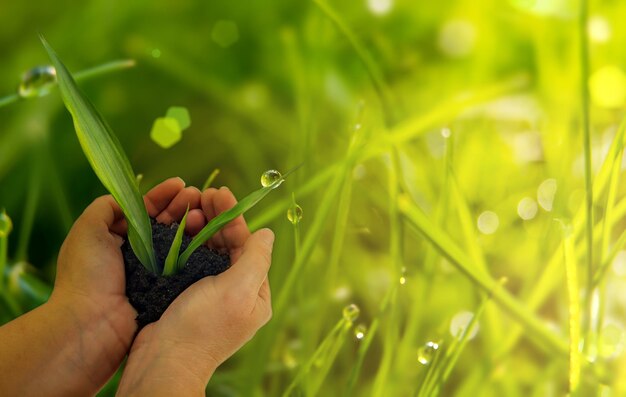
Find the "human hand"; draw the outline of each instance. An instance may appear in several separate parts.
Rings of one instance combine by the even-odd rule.
[[[111,196],[104,196],[95,200],[76,221],[62,246],[59,254],[55,287],[49,302],[60,313],[65,313],[64,317],[79,333],[75,360],[83,374],[73,376],[88,379],[96,390],[104,384],[119,366],[129,349],[136,329],[135,312],[125,296],[124,265],[120,249],[127,227],[121,210]],[[144,200],[149,215],[166,224],[181,218],[188,204],[190,208],[187,225],[188,232],[196,232],[204,226],[206,219],[201,208],[201,195],[199,190],[193,187],[185,188],[185,183],[179,178],[171,178],[156,186],[145,195]],[[66,335],[59,335],[62,340]]]
[[[221,229],[208,243],[210,247],[228,251],[230,255],[232,266],[222,274],[202,279],[191,286],[177,297],[157,322],[147,325],[138,335],[134,341],[118,392],[119,395],[145,394],[154,395],[191,394],[204,395],[204,389],[215,368],[223,362],[248,341],[271,317],[271,297],[267,275],[271,262],[271,254],[274,236],[270,229],[262,229],[251,235],[242,215]],[[236,205],[236,199],[227,188],[215,189],[211,188],[202,193],[201,206],[207,220]],[[177,210],[182,218],[187,204],[181,202]]]

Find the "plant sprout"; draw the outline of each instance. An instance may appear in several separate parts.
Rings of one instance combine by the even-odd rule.
[[[120,206],[128,223],[128,239],[135,254],[145,268],[156,274],[171,275],[182,269],[193,252],[201,246],[225,225],[254,206],[272,190],[280,185],[291,171],[283,175],[278,174],[269,185],[265,185],[260,189],[251,193],[240,201],[232,208],[213,218],[192,240],[187,248],[179,255],[186,218],[186,213],[179,227],[165,262],[162,266],[157,263],[152,242],[152,229],[149,217],[139,190],[137,178],[125,153],[118,139],[95,107],[79,89],[73,77],[44,37],[39,36],[57,72],[58,83],[63,101],[73,118],[76,133],[83,151],[95,173]]]

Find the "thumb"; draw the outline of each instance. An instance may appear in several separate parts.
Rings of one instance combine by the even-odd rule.
[[[236,285],[245,289],[254,289],[256,293],[264,281],[271,265],[271,257],[274,239],[274,233],[269,229],[265,228],[257,231],[248,238],[243,247],[241,255],[237,261],[227,271],[223,273],[223,278],[231,285]]]

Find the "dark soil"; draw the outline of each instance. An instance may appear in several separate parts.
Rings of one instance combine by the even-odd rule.
[[[138,331],[148,324],[157,321],[173,300],[192,284],[205,277],[219,274],[230,267],[230,256],[204,246],[196,250],[191,256],[185,267],[177,274],[168,276],[156,275],[145,268],[136,257],[130,246],[129,242],[125,240],[122,249],[125,264],[126,282],[126,295],[138,314],[136,319],[138,326]],[[161,269],[179,224],[166,225],[158,223],[152,218],[153,241],[157,263]],[[189,236],[185,235],[182,243],[181,252],[185,249],[191,240]]]

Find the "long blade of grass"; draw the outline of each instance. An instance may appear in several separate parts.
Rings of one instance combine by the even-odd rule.
[[[184,234],[186,223],[187,216],[189,211],[189,205],[188,205],[185,213],[179,225],[164,264],[163,275],[169,275],[177,273],[182,268],[178,260]]]
[[[90,101],[80,91],[70,73],[46,40],[41,35],[40,38],[56,69],[59,86],[63,100],[68,110],[72,115],[77,135],[82,148],[92,168],[105,187],[113,196],[122,209],[128,223],[128,235],[130,243],[137,257],[146,268],[154,273],[158,273],[152,242],[152,229],[143,200],[136,183],[135,175],[120,143],[109,127]]]
[[[582,134],[584,154],[585,206],[586,231],[585,235],[587,252],[587,278],[586,282],[587,286],[585,302],[584,332],[585,340],[589,339],[591,328],[593,284],[593,275],[594,271],[593,262],[593,191],[591,163],[591,133],[588,86],[589,78],[589,59],[588,36],[588,0],[580,0],[579,24],[578,28],[580,44],[580,58],[581,76],[580,83],[582,126],[583,134]],[[588,345],[586,342],[584,348],[586,352]]]
[[[193,252],[203,244],[224,226],[253,207],[273,190],[283,183],[286,177],[296,170],[299,166],[283,174],[282,177],[270,185],[257,190],[251,193],[240,201],[232,208],[223,212],[209,221],[207,225],[194,237],[188,246],[179,257],[178,266],[182,268],[186,263]]]
[[[568,294],[569,322],[569,334],[570,338],[569,343],[569,393],[575,393],[579,383],[581,367],[581,361],[579,349],[581,339],[580,330],[580,316],[579,287],[573,237],[569,226],[564,226],[564,260],[566,272],[566,282]]]
[[[423,212],[410,202],[406,196],[402,196],[399,200],[399,208],[407,220],[421,232],[452,264],[475,284],[488,293],[493,291],[493,299],[515,319],[525,327],[528,334],[542,346],[560,354],[567,354],[568,350],[567,344],[550,331],[546,327],[537,317],[505,290],[497,288],[498,282],[486,273],[477,269],[473,263],[444,231],[429,220]]]

